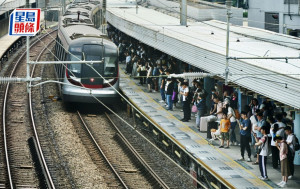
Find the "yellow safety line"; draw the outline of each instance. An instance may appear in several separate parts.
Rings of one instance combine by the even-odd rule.
[[[198,136],[203,140],[209,145],[211,146],[221,154],[226,157],[233,162],[243,169],[249,173],[257,180],[264,184],[270,188],[274,188],[272,187],[268,184],[265,182],[264,182],[258,178],[255,174],[241,165],[235,161],[229,156],[223,152],[222,151],[211,144],[200,135],[183,122],[181,123],[190,131]],[[161,106],[159,103],[158,103],[151,97],[146,93],[143,91],[152,101]],[[164,109],[167,113],[171,115],[171,117],[172,117],[178,120],[171,112],[167,111]],[[137,87],[139,87],[138,85]]]
[[[265,182],[264,182],[258,178],[255,174],[248,170],[244,167],[235,161],[229,156],[220,150],[218,149],[214,146],[208,143],[203,137],[193,130],[187,125],[183,122],[182,121],[182,125],[183,125],[190,131],[198,136],[203,140],[209,145],[211,146],[221,154],[226,157],[237,165],[241,168],[243,169],[251,175],[257,180],[264,184],[265,185],[270,188],[272,188],[270,185]],[[170,137],[174,139],[179,145],[185,149],[185,147],[178,141],[167,132],[159,125],[146,114],[147,118],[148,118],[155,123],[160,128]],[[141,87],[135,84],[135,86],[139,88],[147,97],[151,99],[151,101],[155,103],[160,106],[162,106],[158,103],[150,96],[141,89]],[[172,117],[178,120],[175,116],[168,111],[167,111],[163,108],[164,111],[171,115],[171,117]],[[199,160],[204,164],[205,164],[203,161],[198,158],[196,158],[199,162]],[[135,103],[131,102],[137,107],[138,107]],[[209,167],[210,170],[215,173],[210,167]],[[128,76],[127,78],[131,80],[130,76],[129,78]],[[123,70],[120,71],[124,74]],[[219,174],[216,173],[218,176]],[[143,111],[142,111],[142,112],[146,113]],[[223,181],[223,176],[222,179]],[[227,180],[226,182],[228,183]],[[229,184],[231,185],[230,182]],[[247,178],[246,180],[248,180]]]

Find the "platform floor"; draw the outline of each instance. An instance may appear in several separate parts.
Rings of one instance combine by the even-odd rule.
[[[125,93],[136,106],[150,117],[172,136],[196,157],[201,159],[205,163],[212,169],[222,177],[237,188],[280,188],[275,184],[281,182],[281,174],[280,169],[273,169],[271,163],[271,157],[268,157],[267,170],[270,181],[261,181],[258,177],[260,174],[258,165],[251,165],[255,158],[252,158],[252,162],[241,161],[237,161],[240,156],[240,146],[230,146],[230,149],[219,149],[219,141],[215,141],[212,145],[208,144],[206,137],[206,133],[199,132],[196,127],[194,113],[192,116],[192,120],[188,122],[178,121],[183,118],[183,113],[180,106],[174,107],[174,111],[166,111],[164,103],[158,103],[161,99],[159,92],[147,93],[146,83],[144,86],[138,86],[139,80],[131,78],[122,71],[124,64],[120,64],[121,79],[120,86],[121,90]],[[295,166],[295,175],[294,179],[288,181],[288,188],[300,188],[300,166]],[[239,138],[238,129],[236,127],[237,138]]]
[[[0,38],[0,58],[2,57],[9,47],[17,41],[21,36],[10,36],[7,34]]]

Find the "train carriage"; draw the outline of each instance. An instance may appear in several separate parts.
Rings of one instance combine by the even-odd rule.
[[[56,45],[55,48],[56,57],[61,61],[96,61],[103,60],[103,63],[79,64],[68,64],[64,65],[58,64],[54,67],[58,78],[65,85],[60,85],[61,94],[65,102],[73,102],[94,103],[97,101],[91,96],[90,92],[97,98],[107,104],[114,102],[118,96],[119,83],[118,56],[118,50],[115,44],[108,39],[103,33],[95,28],[95,24],[92,21],[93,15],[92,11],[86,10],[91,15],[80,15],[83,11],[78,14],[71,14],[71,12],[75,12],[77,8],[73,7],[71,11],[67,10],[65,15],[60,18]]]

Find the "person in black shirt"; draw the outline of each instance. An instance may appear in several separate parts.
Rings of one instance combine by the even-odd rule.
[[[168,107],[167,110],[173,110],[173,103],[172,98],[174,87],[174,83],[173,83],[171,78],[167,78],[167,82],[166,84],[167,86],[166,95]]]

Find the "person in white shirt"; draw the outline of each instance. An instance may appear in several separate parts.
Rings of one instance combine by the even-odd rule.
[[[257,134],[257,130],[255,130],[256,125],[257,127],[257,122],[258,120],[256,114],[256,112],[253,114],[252,115],[250,118],[252,131],[251,134],[252,143],[251,141],[252,147],[255,143],[255,139],[253,134],[255,134],[253,133]]]
[[[267,161],[268,151],[268,137],[266,131],[266,126],[262,126],[260,130],[263,136],[262,138],[258,139],[256,136],[256,134],[254,135],[256,140],[255,146],[259,146],[261,150],[259,154],[259,166],[261,174],[260,180],[268,180],[266,165]]]
[[[271,126],[270,128],[270,132],[269,137],[273,137],[271,139],[271,144],[272,160],[272,165],[274,169],[277,169],[278,168],[279,160],[279,151],[277,147],[276,146],[274,139],[278,130],[278,124],[275,123],[275,119],[273,117],[269,117],[268,119],[268,123],[269,122]]]
[[[227,118],[230,119],[230,123],[231,125],[229,133],[230,135],[230,139],[231,145],[237,145],[236,137],[235,132],[235,128],[237,124],[236,117],[235,118],[235,113],[232,107],[229,106],[229,104],[224,105],[226,106],[227,112]]]
[[[295,151],[294,147],[296,143],[296,139],[294,134],[292,132],[291,127],[287,126],[284,130],[285,130],[285,134],[287,135],[287,139],[286,140],[287,144],[290,148],[292,153],[292,158],[290,158],[294,161],[290,161],[288,162],[290,170],[291,175],[289,175],[288,179],[292,179],[294,175],[294,163]]]
[[[191,114],[190,101],[192,99],[188,99],[189,88],[188,87],[188,83],[184,82],[180,85],[182,85],[183,92],[180,92],[181,96],[182,95],[183,106],[183,110],[184,116],[182,120],[181,118],[181,121],[186,122],[188,122],[190,118]]]

